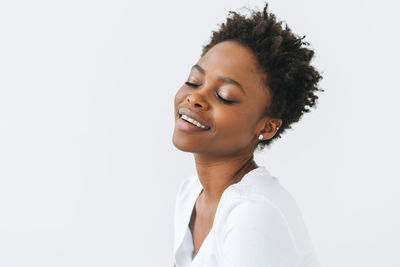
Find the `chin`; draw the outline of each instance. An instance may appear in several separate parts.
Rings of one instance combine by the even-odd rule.
[[[186,138],[181,138],[177,136],[176,137],[175,131],[172,137],[172,142],[175,147],[180,150],[184,152],[196,152],[196,150],[190,142],[187,142],[189,141],[184,139]]]

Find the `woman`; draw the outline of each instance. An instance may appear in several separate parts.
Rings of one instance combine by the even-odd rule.
[[[210,43],[204,46],[201,58],[192,68],[186,83],[180,88],[174,99],[176,123],[172,139],[174,146],[183,151],[193,153],[197,172],[183,181],[179,188],[175,205],[175,224],[174,263],[176,267],[198,266],[211,267],[217,266],[232,267],[279,267],[318,266],[311,242],[296,203],[280,184],[276,177],[271,176],[265,167],[257,165],[253,158],[253,151],[262,149],[276,139],[316,103],[317,97],[315,93],[322,90],[316,86],[322,77],[309,62],[315,53],[304,46],[309,44],[291,32],[287,26],[283,28],[274,15],[267,11],[267,3],[262,13],[253,11],[249,18],[232,11],[219,30],[213,33]]]

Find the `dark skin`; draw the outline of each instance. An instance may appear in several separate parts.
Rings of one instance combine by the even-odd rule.
[[[263,82],[267,77],[258,67],[256,57],[251,50],[235,41],[224,41],[211,48],[192,68],[187,81],[197,86],[184,84],[177,92],[174,101],[176,121],[180,119],[178,113],[179,108],[186,107],[197,114],[210,126],[209,130],[193,132],[185,132],[175,126],[172,140],[175,147],[183,151],[193,153],[198,176],[203,188],[195,204],[189,225],[193,238],[196,255],[212,227],[217,207],[222,194],[227,187],[240,181],[245,174],[258,167],[253,158],[254,151],[259,141],[258,137],[261,133],[264,139],[271,139],[283,122],[279,119],[265,116],[265,109],[271,102],[270,92]],[[235,101],[231,105],[220,100],[217,94],[226,100]],[[230,79],[220,79],[225,76]]]

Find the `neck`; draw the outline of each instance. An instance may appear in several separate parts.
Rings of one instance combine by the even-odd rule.
[[[213,204],[218,203],[221,196],[225,189],[232,184],[239,182],[246,173],[258,167],[254,160],[253,155],[239,156],[231,158],[211,159],[201,155],[195,154],[195,160],[196,168],[199,179],[203,187],[202,198],[206,203]]]

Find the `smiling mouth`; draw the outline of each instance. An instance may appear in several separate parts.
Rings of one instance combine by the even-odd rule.
[[[180,119],[181,119],[193,125],[198,127],[199,128],[206,130],[209,130],[210,128],[209,126],[201,124],[201,123],[192,118],[191,118],[188,116],[184,114],[178,114],[179,118]]]

